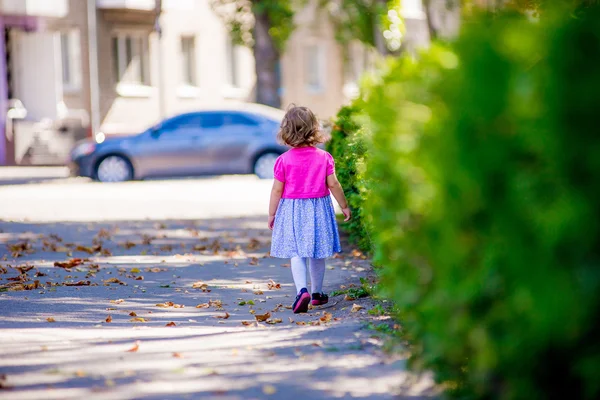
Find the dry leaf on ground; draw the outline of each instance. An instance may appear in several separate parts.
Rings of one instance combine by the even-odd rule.
[[[214,318],[223,319],[228,319],[230,316],[230,314],[226,312],[225,315],[214,316],[216,317]]]
[[[195,307],[198,308],[208,308],[211,306],[207,303],[201,303],[203,304],[199,304]]]
[[[353,313],[355,313],[359,311],[364,308],[364,307],[357,304],[353,304],[351,311]]]
[[[175,322],[172,321],[168,323],[164,326],[169,327],[173,327],[177,326]]]
[[[136,313],[132,311],[132,312],[129,313],[129,316],[135,317],[138,315]]]
[[[141,342],[138,340],[136,340],[133,347],[125,352],[137,352],[139,350],[140,344]]]
[[[323,316],[320,319],[321,322],[325,322],[326,323],[331,321],[332,319],[332,314],[327,312],[324,312]]]
[[[117,300],[110,300],[110,303],[119,304],[123,303],[124,301],[123,299],[119,299]]]
[[[147,322],[147,320],[145,318],[141,317],[135,317],[130,319],[130,322]]]
[[[281,318],[273,318],[275,319],[270,319],[265,322],[268,324],[274,324],[281,323],[283,322]]]
[[[105,284],[116,283],[120,285],[125,285],[127,284],[123,282],[117,278],[113,278],[115,277],[111,278],[110,278],[103,281]]]
[[[31,265],[24,265],[26,266],[21,266],[15,267],[21,274],[25,274],[29,271],[35,267]]]
[[[63,285],[66,286],[90,286],[91,284],[91,283],[88,279],[87,281],[79,280],[81,281],[73,282],[64,282]]]
[[[173,355],[174,358],[184,358],[183,355],[177,352],[174,352]]]
[[[55,322],[56,322],[54,318],[53,317],[49,317],[45,319],[48,321],[46,322],[52,322],[50,323]]]
[[[263,322],[270,318],[272,313],[268,312],[264,314],[256,314],[254,315],[257,321],[259,322]]]
[[[264,394],[267,395],[272,395],[276,393],[277,391],[275,387],[267,384],[268,385],[264,385],[262,389]]]
[[[83,260],[79,258],[74,258],[70,260],[65,262],[55,262],[54,265],[55,267],[66,268],[72,268],[77,266],[83,264]]]
[[[106,323],[110,323],[112,322],[112,318],[111,315],[108,315],[106,319],[105,320]]]
[[[269,290],[277,290],[281,289],[281,284],[277,283],[272,279],[271,278],[267,284]]]
[[[259,263],[259,261],[257,257],[252,257],[249,263],[251,265],[258,265]]]

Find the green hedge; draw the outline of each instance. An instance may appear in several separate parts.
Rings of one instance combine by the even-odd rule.
[[[359,121],[361,107],[359,99],[353,104],[342,108],[336,117],[331,133],[331,138],[327,143],[327,149],[335,159],[337,176],[343,188],[350,208],[353,214],[351,221],[339,225],[349,234],[350,241],[357,245],[360,249],[367,252],[371,250],[371,243],[367,220],[364,214],[364,202],[366,197],[367,185],[365,178],[365,161],[367,136]]]
[[[540,22],[531,22],[518,15],[498,15],[467,22],[457,42],[448,48],[435,46],[416,61],[406,57],[389,63],[379,82],[365,91],[363,105],[372,135],[367,172],[369,192],[366,204],[368,214],[372,219],[376,262],[382,265],[380,284],[401,310],[401,327],[412,344],[412,367],[432,370],[452,395],[462,398],[501,399],[591,399],[600,397],[600,154],[600,13],[597,6],[582,16],[544,14]]]

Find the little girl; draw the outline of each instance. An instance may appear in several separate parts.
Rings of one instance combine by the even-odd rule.
[[[278,139],[292,148],[277,159],[274,168],[274,181],[270,201],[268,226],[273,231],[271,256],[281,258],[291,258],[291,268],[297,293],[293,308],[294,313],[307,312],[311,297],[307,291],[306,272],[308,262],[311,280],[312,305],[320,305],[328,303],[328,296],[322,292],[326,258],[341,250],[337,225],[330,193],[334,196],[342,209],[346,221],[350,220],[351,214],[342,188],[335,174],[333,157],[327,152],[314,146],[325,141],[316,117],[307,107],[293,107],[286,114],[281,124]]]

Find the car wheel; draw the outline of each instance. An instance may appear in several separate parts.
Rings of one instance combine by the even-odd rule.
[[[131,180],[133,177],[133,169],[130,162],[124,157],[116,155],[112,155],[103,159],[96,167],[96,178],[101,182],[121,182]]]
[[[273,173],[275,163],[279,155],[278,153],[271,152],[260,155],[255,162],[253,172],[261,179],[274,179],[274,171]]]

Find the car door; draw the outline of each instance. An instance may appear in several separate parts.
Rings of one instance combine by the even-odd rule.
[[[201,124],[201,115],[197,112],[173,117],[152,130],[145,139],[139,144],[140,148],[137,149],[138,159],[143,165],[149,176],[180,176],[193,175],[201,172],[203,166],[209,162],[206,147],[199,144],[203,139]]]
[[[203,125],[203,132],[211,137],[214,137],[211,155],[215,166],[218,166],[219,173],[242,173],[247,171],[250,160],[250,149],[254,143],[260,140],[260,122],[245,113],[233,111],[220,111],[219,125],[214,124],[210,127]]]

